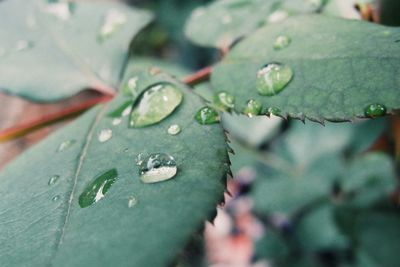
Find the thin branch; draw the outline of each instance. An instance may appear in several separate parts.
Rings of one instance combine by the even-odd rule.
[[[202,82],[208,79],[209,79],[210,75],[212,71],[212,69],[211,65],[200,70],[193,74],[188,76],[182,80],[182,82],[190,86],[193,86]]]

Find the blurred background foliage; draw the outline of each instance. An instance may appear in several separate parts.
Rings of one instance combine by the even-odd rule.
[[[229,180],[228,193],[225,197],[226,204],[218,208],[218,215],[213,225],[206,223],[204,239],[199,235],[195,236],[176,264],[180,266],[285,266],[380,267],[398,267],[397,252],[400,248],[400,195],[397,181],[399,170],[396,156],[399,152],[394,148],[399,145],[398,119],[386,118],[337,124],[329,123],[324,126],[310,122],[289,121],[275,116],[250,118],[235,114],[222,114],[222,122],[234,153],[231,157],[233,178]],[[157,57],[174,64],[164,63],[161,68],[179,77],[190,72],[184,70],[194,70],[215,63],[221,56],[218,50],[194,46],[184,36],[184,23],[195,8],[210,2],[206,0],[127,0],[129,4],[153,10],[156,14],[154,22],[136,38],[131,47],[132,54],[144,57]],[[400,25],[399,0],[383,0],[378,2],[359,1],[359,11],[367,3],[374,5],[381,18],[381,24]],[[198,93],[209,100],[214,90],[204,83]],[[328,12],[340,14],[333,6],[332,1],[328,5]],[[161,65],[156,60],[150,64]]]

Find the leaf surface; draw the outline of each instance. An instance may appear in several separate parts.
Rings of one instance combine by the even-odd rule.
[[[130,42],[133,36],[149,22],[152,16],[146,11],[130,8],[122,4],[102,2],[94,3],[87,2],[73,3],[50,3],[40,0],[25,1],[21,0],[8,0],[0,2],[0,23],[8,26],[0,28],[0,90],[32,100],[41,102],[59,100],[73,95],[84,89],[90,88],[105,92],[112,93],[118,86],[124,67]],[[111,32],[107,37],[101,35],[101,30]],[[108,23],[110,28],[105,27],[107,20],[117,23]]]
[[[274,27],[265,27],[259,30],[238,44],[214,70],[212,74],[212,86],[235,96],[237,100],[236,107],[237,111],[242,111],[248,99],[255,99],[262,103],[265,110],[272,108],[279,109],[282,116],[288,116],[301,119],[306,118],[317,121],[342,121],[351,120],[357,117],[365,117],[365,109],[372,104],[379,104],[384,105],[389,113],[400,108],[400,82],[399,78],[400,62],[400,46],[397,41],[400,35],[400,29],[387,27],[364,22],[354,21],[314,15],[291,18]],[[289,66],[293,72],[293,77],[286,87],[279,93],[272,96],[264,96],[259,94],[256,88],[257,72],[267,64],[276,62]],[[281,35],[291,37],[291,43],[285,48],[276,51],[273,46],[276,38]]]

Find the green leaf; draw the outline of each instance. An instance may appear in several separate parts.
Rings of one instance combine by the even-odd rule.
[[[329,203],[313,210],[302,218],[299,223],[295,228],[295,232],[294,234],[302,249],[306,251],[315,251],[339,249],[345,249],[348,245],[348,239],[342,234],[341,234],[335,223],[333,215],[333,207]]]
[[[289,255],[289,248],[282,236],[281,237],[278,233],[271,231],[267,231],[263,236],[261,239],[256,242],[256,250],[255,252],[257,257],[265,258],[266,259],[278,259],[286,257]]]
[[[113,125],[113,118],[106,115],[125,102],[126,98],[119,96],[110,103],[96,107],[65,128],[27,152],[5,168],[0,175],[1,213],[0,238],[1,242],[0,257],[4,266],[161,266],[166,266],[174,261],[195,232],[203,226],[203,222],[213,214],[216,205],[223,197],[228,161],[223,131],[218,124],[203,126],[194,121],[193,116],[204,103],[187,88],[161,73],[152,78],[155,83],[161,80],[173,83],[183,92],[184,99],[178,110],[158,124],[140,129],[128,129],[128,118],[124,116],[121,124]],[[139,178],[139,167],[134,163],[138,153],[167,153],[176,159],[178,170],[176,176],[168,181],[152,184],[143,184]],[[86,196],[94,196],[85,190],[98,177],[114,179],[115,169],[118,174],[113,183],[107,183],[107,192],[103,190],[95,196],[98,202],[84,208],[79,207],[79,197],[84,191]],[[182,133],[174,136],[167,134],[167,127],[176,123],[182,127]],[[98,138],[103,129],[112,129],[112,138],[102,143]],[[63,146],[62,151],[57,152],[59,145],[67,140],[76,140]],[[55,175],[59,177],[49,184],[48,180]]]
[[[0,3],[0,23],[11,27],[1,27],[0,33],[0,88],[5,92],[18,95],[36,101],[52,101],[69,97],[84,89],[90,88],[106,92],[112,92],[118,86],[127,56],[128,48],[132,37],[150,21],[152,16],[148,12],[131,8],[115,2],[111,3],[102,2],[96,3],[81,2],[77,3],[50,3],[40,0],[25,1],[21,0],[7,0]],[[107,18],[117,20],[115,25],[106,22]],[[109,25],[107,29],[101,34],[103,25]]]
[[[202,46],[208,46],[220,48],[226,48],[239,39],[266,24],[273,24],[285,19],[289,16],[297,14],[314,12],[321,9],[325,1],[321,1],[322,5],[315,6],[312,1],[296,0],[283,0],[279,1],[265,0],[218,0],[204,7],[200,7],[194,10],[187,22],[185,29],[186,36],[193,42]]]
[[[262,103],[265,108],[279,108],[282,116],[288,116],[302,119],[306,118],[316,121],[341,121],[352,120],[356,117],[365,117],[364,111],[369,105],[377,103],[386,106],[389,113],[400,107],[400,82],[397,71],[400,67],[400,46],[396,41],[400,36],[400,29],[392,28],[368,23],[314,15],[291,18],[274,27],[263,27],[238,44],[214,70],[212,74],[212,86],[219,90],[228,92],[236,97],[236,111],[242,111],[249,99],[254,99]],[[290,67],[294,74],[287,86],[279,93],[273,96],[261,96],[256,89],[257,72],[267,64],[277,62]],[[274,40],[281,35],[288,36],[292,39],[288,47],[278,50],[273,49]]]

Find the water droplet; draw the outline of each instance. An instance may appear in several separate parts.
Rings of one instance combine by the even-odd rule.
[[[234,96],[226,92],[220,92],[216,94],[215,93],[213,101],[216,108],[226,111],[228,111],[234,108],[234,104],[235,100]]]
[[[53,197],[52,200],[53,201],[55,202],[59,200],[61,198],[59,197],[61,196],[57,195]]]
[[[283,10],[277,10],[270,14],[267,19],[268,23],[277,23],[282,21],[289,17],[289,15],[287,11]]]
[[[102,41],[110,37],[124,25],[127,21],[125,14],[115,9],[111,9],[106,15],[104,18],[103,24],[100,30],[99,35],[99,39]]]
[[[129,96],[136,96],[137,93],[136,92],[137,87],[138,77],[135,76],[135,77],[130,78],[123,87],[123,94]]]
[[[232,18],[229,14],[225,14],[227,15],[222,16],[222,21],[221,19],[222,24],[230,24],[232,22]]]
[[[131,208],[135,206],[138,202],[137,198],[134,196],[130,196],[128,199],[128,207]]]
[[[60,176],[59,175],[55,175],[51,177],[48,182],[48,185],[51,185],[49,186],[53,185],[59,180]]]
[[[247,102],[245,109],[244,107],[243,113],[249,117],[251,117],[256,116],[260,114],[262,109],[262,105],[259,101],[252,99],[248,101]]]
[[[61,2],[55,1],[57,2],[52,2],[47,5],[45,9],[45,12],[52,15],[58,19],[64,21],[70,19],[76,7],[76,4],[71,2]]]
[[[377,104],[371,104],[366,107],[364,111],[366,117],[378,117],[386,115],[387,111],[387,109],[384,105],[376,103]]]
[[[110,129],[102,129],[99,134],[98,136],[98,140],[103,143],[104,142],[106,142],[112,138],[112,130]]]
[[[279,35],[275,40],[273,47],[275,50],[279,50],[285,48],[289,46],[291,42],[291,38],[289,36],[283,35]]]
[[[272,96],[277,94],[281,92],[291,80],[293,76],[293,72],[292,72],[291,68],[283,64],[277,63],[269,63],[263,67],[257,72],[257,76],[256,83],[257,90],[261,95]]]
[[[269,109],[268,107],[267,114],[268,115],[272,115],[279,116],[281,114],[281,110],[279,108],[275,107],[270,107]]]
[[[173,157],[167,154],[163,153],[158,153],[156,154],[152,154],[140,161],[139,167],[140,173],[140,178],[142,182],[147,183],[154,183],[164,181],[173,178],[177,172],[177,168],[176,163]]]
[[[118,174],[116,169],[112,169],[105,172],[98,176],[90,183],[86,187],[79,197],[79,203],[80,207],[84,208],[89,206],[99,201],[104,198],[105,194],[106,194],[117,179]]]
[[[217,111],[210,107],[207,106],[202,108],[195,114],[195,118],[197,122],[203,125],[216,123],[220,121],[220,119],[219,115]]]
[[[182,102],[183,96],[181,92],[174,84],[170,83],[157,83],[159,84],[152,85],[146,90],[134,108],[131,114],[130,119],[130,127],[136,127],[134,128],[142,127],[150,125],[157,123],[161,121],[170,115],[180,104]]]
[[[167,130],[168,134],[172,135],[176,135],[180,133],[181,131],[181,127],[177,124],[172,124],[174,125],[170,125]]]
[[[114,126],[118,126],[117,125],[121,124],[122,120],[122,118],[114,118],[112,122],[113,127]]]
[[[62,142],[59,146],[57,150],[57,152],[61,152],[66,150],[72,146],[76,143],[76,140],[72,139],[71,140],[67,140]]]
[[[15,47],[16,51],[18,51],[18,52],[30,49],[34,46],[34,43],[32,41],[24,40],[19,40],[18,42],[17,40]]]

